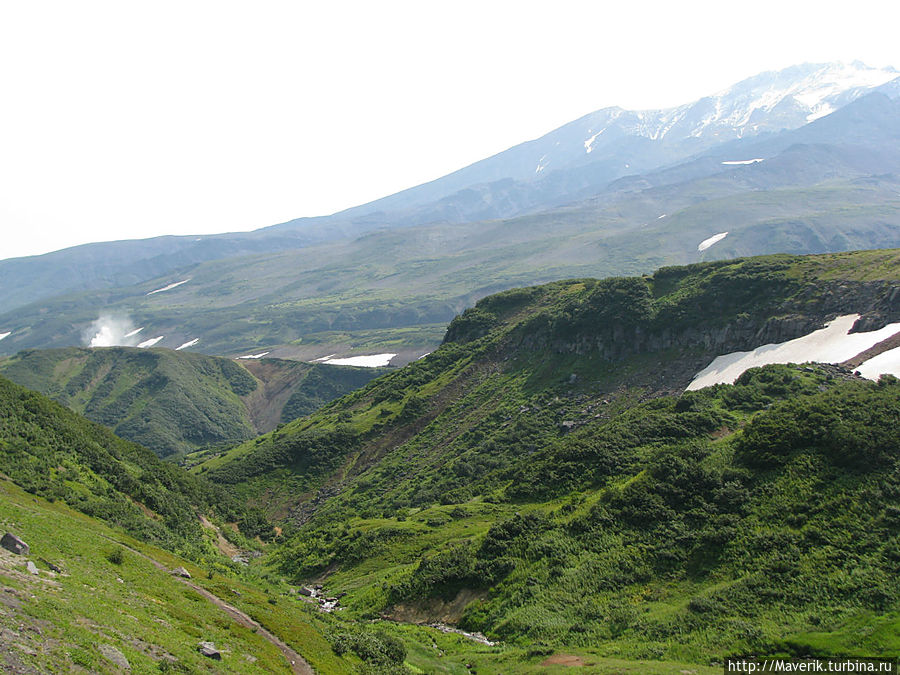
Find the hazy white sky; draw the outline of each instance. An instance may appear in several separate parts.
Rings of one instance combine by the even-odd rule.
[[[0,0],[0,258],[39,253],[89,241],[253,229],[302,216],[330,213],[430,180],[610,104],[633,108],[665,107],[694,100],[756,73],[797,63],[859,59],[873,66],[900,65],[900,3],[857,1],[652,2],[626,3],[547,1],[280,2],[80,0]]]

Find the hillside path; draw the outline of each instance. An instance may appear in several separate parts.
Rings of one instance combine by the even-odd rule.
[[[209,601],[228,614],[241,625],[251,629],[278,648],[286,658],[294,675],[315,675],[315,671],[303,657],[279,638],[267,630],[245,613],[233,606],[225,602],[220,598],[202,587],[184,578],[175,576],[177,580],[194,590]],[[149,556],[121,542],[108,537],[103,537],[124,547],[150,562],[153,566],[162,571],[169,572],[166,566]]]

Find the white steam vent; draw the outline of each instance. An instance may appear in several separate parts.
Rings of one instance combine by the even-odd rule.
[[[131,319],[126,316],[102,315],[83,332],[83,343],[90,347],[135,346],[138,341],[137,335],[143,328],[135,328]]]

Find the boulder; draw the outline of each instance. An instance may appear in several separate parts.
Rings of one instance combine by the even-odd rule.
[[[30,547],[22,540],[18,537],[8,532],[7,531],[0,540],[0,546],[18,555],[28,555],[30,552]]]
[[[198,644],[198,650],[202,655],[215,660],[221,660],[222,656],[220,651],[216,649],[214,643],[206,641],[203,641]]]
[[[33,575],[39,575],[39,570],[33,562],[29,560],[26,565],[26,567],[27,571]]]
[[[172,570],[170,574],[178,576],[189,579],[191,578],[191,575],[187,569],[183,567],[178,567]]]
[[[104,644],[99,644],[97,647],[103,657],[115,665],[124,670],[130,670],[131,668],[130,664],[125,656],[116,648],[110,645]]]

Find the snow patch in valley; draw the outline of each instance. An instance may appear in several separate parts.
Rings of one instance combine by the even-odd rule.
[[[312,360],[311,362],[313,363],[322,362],[326,361],[336,356],[338,354],[334,353],[326,356],[317,358]]]
[[[176,351],[185,349],[191,347],[195,345],[200,341],[198,337],[187,342],[176,348]]]
[[[657,220],[665,218],[667,214],[663,214],[659,216],[658,216]]]
[[[727,232],[723,232],[714,235],[702,241],[698,246],[697,251],[701,252],[709,248],[713,245],[724,239],[729,233]]]
[[[370,367],[380,367],[387,366],[392,358],[398,355],[396,353],[385,353],[351,357],[333,359],[331,358],[323,362],[329,365],[340,365]]]
[[[239,359],[260,359],[269,354],[269,351],[267,351],[256,354],[245,355],[237,357]]]
[[[186,279],[181,281],[173,283],[161,288],[151,291],[146,294],[147,296],[162,292],[169,291],[190,281],[192,279]]]
[[[723,165],[749,165],[762,162],[765,160],[762,158],[753,158],[755,159],[743,160],[734,160],[724,161],[720,163]]]
[[[881,374],[889,374],[900,378],[900,348],[895,348],[884,352],[866,361],[855,369],[864,377],[868,379],[877,380]]]
[[[137,345],[138,348],[149,348],[154,346],[162,340],[166,336],[159,336],[142,342]]]
[[[0,340],[2,340],[9,336],[12,333],[10,332],[3,332],[5,333],[0,333]]]
[[[848,333],[860,315],[854,314],[841,316],[828,323],[826,327],[799,338],[782,343],[764,345],[749,352],[736,352],[716,357],[706,368],[699,372],[688,386],[686,390],[695,390],[720,383],[731,384],[744,372],[750,368],[779,363],[798,363],[809,362],[838,363],[848,360],[900,331],[900,323],[892,323],[879,330],[859,333]],[[857,369],[867,377],[876,370],[895,364],[900,371],[900,351],[894,349],[872,358]]]

